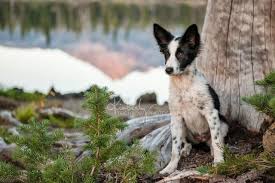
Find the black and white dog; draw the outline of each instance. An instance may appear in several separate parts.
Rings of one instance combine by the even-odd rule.
[[[200,50],[200,37],[197,26],[194,24],[188,27],[184,34],[180,37],[175,37],[169,32],[157,24],[154,24],[154,35],[160,48],[160,52],[165,56],[165,71],[170,76],[169,97],[169,107],[171,115],[172,152],[170,163],[160,172],[162,174],[171,173],[176,170],[181,155],[188,156],[192,148],[191,143],[207,142],[211,148],[211,152],[214,157],[214,164],[224,161],[223,153],[224,139],[228,131],[228,127],[223,116],[219,114],[220,104],[217,94],[211,87],[203,75],[197,70],[195,60]]]

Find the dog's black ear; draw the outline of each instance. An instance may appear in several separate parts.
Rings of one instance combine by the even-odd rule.
[[[184,43],[188,42],[192,47],[198,47],[200,44],[200,37],[197,26],[196,24],[192,24],[192,25],[188,27],[181,39],[181,42]]]
[[[158,24],[154,24],[153,26],[153,30],[155,38],[156,39],[159,46],[161,47],[169,44],[169,42],[175,37],[172,34],[159,25]]]

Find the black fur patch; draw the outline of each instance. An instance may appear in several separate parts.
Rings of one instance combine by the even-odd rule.
[[[226,118],[221,114],[219,112],[219,116],[220,120],[226,123],[228,122]]]
[[[170,56],[170,54],[168,48],[168,44],[173,40],[174,36],[168,31],[164,29],[164,28],[157,24],[154,24],[153,26],[153,30],[155,38],[159,46],[160,50],[164,55],[165,59],[165,64],[166,62]]]
[[[216,108],[219,112],[220,111],[220,103],[219,98],[217,94],[213,88],[208,84],[207,83],[208,89],[209,91],[211,96],[214,103],[215,110]],[[221,114],[219,113],[219,119],[224,122],[226,123],[228,122],[226,118]]]
[[[214,104],[215,110],[216,108],[219,112],[220,108],[220,103],[219,98],[217,94],[213,88],[208,84],[207,84],[209,92],[212,98]]]
[[[153,27],[153,31],[155,38],[156,39],[159,46],[162,47],[165,45],[168,45],[171,40],[173,40],[174,36],[168,31],[159,25],[158,24],[154,24]]]
[[[189,26],[183,35],[179,40],[179,46],[176,52],[176,56],[178,60],[180,63],[180,70],[183,71],[187,66],[191,64],[198,54],[199,53],[200,45],[200,36],[196,25],[194,24],[190,26]]]

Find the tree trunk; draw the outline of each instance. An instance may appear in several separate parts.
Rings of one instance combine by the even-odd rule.
[[[235,120],[240,122],[248,128],[248,129],[258,131],[260,128],[265,116],[255,111],[253,108],[242,101],[242,97],[253,95],[262,91],[263,89],[255,85],[255,81],[261,79],[275,68],[275,0],[225,0],[221,1],[209,0],[207,6],[206,15],[202,32],[202,38],[203,46],[202,51],[198,59],[198,66],[203,72],[220,97],[222,113],[230,120]]]
[[[275,152],[275,123],[273,123],[268,129],[265,133],[263,137],[263,146],[266,151],[271,152]]]

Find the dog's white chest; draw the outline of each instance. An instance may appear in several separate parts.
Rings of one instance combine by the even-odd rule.
[[[200,110],[197,105],[199,101],[197,101],[199,98],[196,91],[194,87],[188,87],[190,88],[185,88],[181,90],[170,89],[169,105],[170,111],[172,115],[179,115],[183,118],[186,125],[186,126],[193,135],[201,135],[205,134],[209,132],[209,127],[205,117],[202,116]]]
[[[183,99],[181,103],[181,112],[182,118],[183,118],[187,128],[195,135],[201,135],[208,132],[209,131],[208,124],[205,118],[201,115],[200,111],[197,106],[195,106],[193,102],[188,99],[189,100],[185,100]]]

